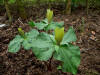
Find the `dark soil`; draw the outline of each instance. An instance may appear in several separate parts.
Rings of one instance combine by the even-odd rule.
[[[72,13],[71,16],[68,16],[60,14],[61,13],[56,14],[54,20],[59,21],[65,21],[65,30],[66,32],[69,26],[73,26],[76,32],[78,39],[76,43],[73,43],[80,47],[81,55],[81,63],[78,69],[78,74],[76,75],[100,75],[100,13],[94,12],[90,12],[88,16],[84,14],[86,13],[80,10],[76,10],[76,12]],[[16,20],[11,26],[7,26],[2,28],[0,28],[0,75],[72,75],[69,73],[63,73],[59,70],[56,69],[56,68],[59,64],[59,62],[54,60],[53,58],[52,63],[52,71],[48,71],[46,64],[48,64],[48,62],[38,61],[34,55],[31,50],[27,51],[26,51],[22,48],[21,47],[20,52],[13,54],[8,52],[8,45],[11,40],[18,34],[17,28],[19,27],[23,28],[26,32],[30,30],[31,28],[28,26],[27,21],[24,22],[21,20],[23,23],[23,24],[18,22],[18,20]],[[84,17],[83,31],[82,30],[81,28],[82,22],[81,18]]]

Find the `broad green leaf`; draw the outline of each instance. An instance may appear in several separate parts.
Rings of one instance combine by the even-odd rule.
[[[38,39],[42,39],[44,41],[50,41],[51,43],[51,39],[50,35],[44,32],[41,32],[38,37]]]
[[[46,61],[47,60],[51,57],[54,50],[54,46],[52,41],[50,37],[51,36],[46,33],[40,33],[38,37],[37,37],[35,41],[34,39],[32,43],[33,47],[32,45],[32,50],[38,59]]]
[[[67,47],[67,45],[60,46],[59,51],[54,54],[54,58],[58,60],[62,61],[62,71],[65,72],[70,72],[74,74],[75,74],[77,73],[77,69],[80,63],[80,52],[79,47],[71,45],[70,43]]]
[[[48,34],[44,32],[40,33],[36,38],[37,39],[32,40],[32,43],[33,47],[42,48],[47,48],[51,46],[53,44],[49,34]]]
[[[12,40],[8,46],[8,52],[16,53],[17,52],[20,50],[21,44],[23,41],[24,40],[21,36],[17,35],[15,38],[15,39]]]
[[[32,40],[34,40],[39,34],[40,33],[36,30],[34,29],[24,35],[28,36],[27,37],[26,40],[25,38],[22,44],[22,46],[25,48],[23,49],[29,50],[32,46]]]
[[[32,21],[28,22],[28,24],[33,28],[35,25],[36,24]]]
[[[48,41],[45,41],[41,39],[35,39],[37,40],[32,40],[32,47],[42,48],[46,48],[50,46],[52,44]]]
[[[50,59],[54,51],[54,48],[50,47],[52,48],[47,47],[49,48],[34,48],[36,47],[32,48],[32,50],[37,58],[40,60],[46,61]]]
[[[58,26],[55,30],[55,40],[57,41],[57,45],[58,43],[59,45],[62,40],[64,35],[64,27],[62,28],[58,28]]]
[[[44,29],[48,24],[46,23],[41,22],[39,23],[35,23],[35,27],[36,27],[40,30]]]
[[[47,30],[53,30],[57,27],[60,27],[58,28],[63,27],[64,23],[65,22],[52,22],[48,25]]]
[[[64,24],[64,22],[52,22],[54,21],[50,22],[49,24],[47,19],[43,19],[45,20],[40,21],[42,22],[34,23],[35,27],[36,27],[40,30],[45,29],[48,31],[49,30],[53,30],[57,27],[62,27]]]
[[[56,27],[61,27],[65,24],[64,23],[63,21],[59,22],[53,22],[50,24],[55,24]]]
[[[52,35],[50,35],[50,37],[53,43],[56,44],[57,44],[57,43],[54,36]]]
[[[35,27],[36,27],[40,30],[41,30],[48,26],[48,22],[47,19],[42,20],[41,22],[35,23]]]
[[[43,23],[48,24],[48,20],[46,19],[42,20]]]
[[[23,40],[22,46],[23,46],[25,50],[29,50],[32,46],[31,44],[31,40],[29,39],[24,39],[24,42]]]
[[[58,52],[59,48],[59,46],[57,45],[55,45],[55,51]]]
[[[70,42],[75,42],[77,40],[74,29],[71,27],[70,27],[67,33],[65,33],[64,37],[61,43],[62,44],[68,44]]]
[[[39,32],[35,29],[33,29],[29,32],[24,34],[26,35],[28,39],[32,40],[33,39],[39,35]]]

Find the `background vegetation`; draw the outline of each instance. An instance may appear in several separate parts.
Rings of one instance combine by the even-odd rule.
[[[45,10],[48,8],[56,7],[57,6],[59,9],[59,6],[56,5],[58,5],[62,6],[63,8],[63,12],[66,14],[71,14],[71,11],[74,10],[74,11],[78,9],[75,8],[79,8],[84,7],[85,8],[84,11],[86,8],[86,14],[88,14],[89,9],[96,9],[94,8],[98,9],[99,6],[100,8],[100,0],[0,0],[0,8],[1,6],[0,11],[7,9],[6,10],[6,12],[8,16],[9,20],[9,22],[12,22],[12,17],[13,17],[15,16],[10,14],[14,14],[13,13],[16,12],[15,14],[17,14],[16,18],[17,17],[21,17],[22,19],[26,19],[30,14],[29,15],[29,10],[28,10],[25,8],[30,8],[31,11],[31,7],[35,7],[34,6],[37,8],[41,6],[42,5],[46,5],[46,9]]]

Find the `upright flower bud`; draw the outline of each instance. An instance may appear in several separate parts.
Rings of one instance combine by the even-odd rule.
[[[61,28],[56,27],[55,30],[55,39],[58,45],[60,45],[61,42],[64,36],[64,28],[65,27]]]
[[[26,38],[24,31],[20,28],[18,28],[18,31],[20,35],[24,38]]]
[[[47,18],[48,19],[48,23],[50,23],[52,21],[53,17],[53,11],[49,9],[47,9],[46,19]]]

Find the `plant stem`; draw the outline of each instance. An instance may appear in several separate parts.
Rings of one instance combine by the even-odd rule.
[[[10,9],[9,10],[8,0],[4,0],[6,11],[6,12],[9,19],[10,24],[12,21],[12,17]]]
[[[87,0],[86,1],[86,13],[88,16],[89,5],[89,1]]]
[[[17,8],[17,10],[20,18],[21,17],[23,19],[27,19],[27,14],[25,10],[23,0],[16,0]]]
[[[53,58],[53,54],[49,61],[48,70],[51,71],[52,71],[52,68],[51,63]]]
[[[67,2],[66,6],[66,10],[65,11],[67,15],[70,15],[71,13],[71,6],[72,0],[66,0],[66,4]]]
[[[49,61],[49,65],[47,65],[49,71],[52,71],[52,67],[51,63],[53,58],[54,52],[53,52],[51,57]]]

